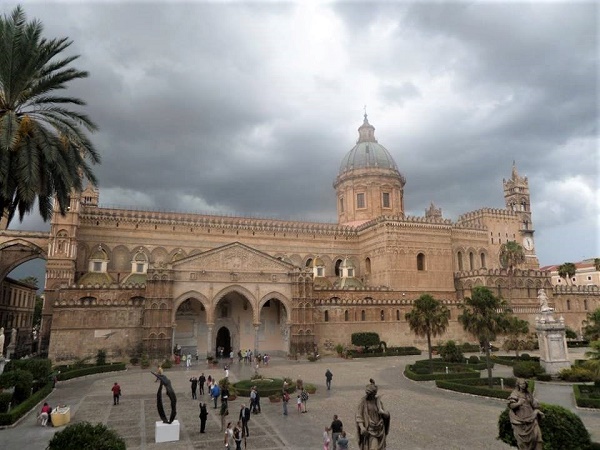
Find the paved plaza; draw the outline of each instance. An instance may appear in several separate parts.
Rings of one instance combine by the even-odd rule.
[[[331,423],[333,414],[338,414],[350,436],[350,448],[357,448],[354,413],[370,377],[376,381],[385,406],[391,412],[391,428],[388,438],[388,450],[405,449],[507,449],[511,447],[497,440],[497,420],[505,405],[504,401],[473,396],[437,389],[432,382],[413,382],[402,375],[404,366],[425,356],[345,360],[331,356],[316,362],[286,360],[274,358],[268,367],[260,367],[260,373],[266,377],[288,377],[317,385],[318,391],[308,399],[308,414],[297,414],[294,397],[289,403],[289,416],[282,416],[282,403],[270,403],[268,398],[261,398],[262,414],[252,416],[249,424],[250,436],[247,441],[247,449],[280,450],[317,450],[322,448],[322,430]],[[225,375],[223,369],[208,369],[204,361],[194,364],[190,370],[179,366],[165,371],[177,394],[177,418],[181,424],[180,442],[155,444],[154,426],[158,418],[155,402],[158,385],[150,371],[134,367],[124,372],[101,374],[59,383],[48,399],[51,405],[66,404],[71,406],[71,423],[80,421],[103,422],[115,430],[125,439],[129,450],[180,449],[215,449],[224,448],[219,418],[210,403],[206,434],[199,434],[198,401],[192,400],[189,379],[192,375],[199,376],[201,372],[219,379]],[[0,448],[44,450],[56,429],[36,426],[36,413],[31,412],[15,427],[0,430]],[[575,408],[569,388],[550,383],[539,383],[538,398],[542,401],[563,404],[579,413],[595,441],[600,441],[600,412]],[[251,377],[252,367],[235,362],[230,373],[231,382]],[[249,399],[239,397],[230,403],[230,420],[237,421],[240,405]],[[123,389],[120,405],[113,406],[111,387],[116,380]],[[329,368],[334,374],[331,391],[325,389],[325,371]],[[511,369],[499,365],[494,375],[511,376]]]

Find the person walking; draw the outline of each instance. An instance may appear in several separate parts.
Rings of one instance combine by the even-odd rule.
[[[200,433],[205,433],[205,428],[208,415],[207,408],[205,403],[200,402],[199,406],[200,410],[199,416],[200,420]]]
[[[241,448],[243,438],[242,433],[241,423],[238,421],[233,431],[233,438],[236,446],[236,450],[242,450],[242,446]]]
[[[111,390],[113,394],[113,405],[118,405],[119,403],[119,399],[121,395],[121,388],[120,386],[116,381],[111,389]]]
[[[283,415],[287,416],[288,414],[288,403],[290,399],[290,397],[289,393],[285,390],[283,390],[282,395]]]
[[[199,393],[200,395],[204,395],[204,385],[206,381],[206,377],[205,377],[203,372],[202,371],[201,375],[198,380]]]
[[[323,450],[329,450],[330,440],[327,429],[329,428],[325,427],[323,434]]]
[[[300,393],[297,397],[297,409],[298,413],[301,413],[302,411],[302,402]]]
[[[250,408],[243,404],[241,404],[240,407],[239,421],[241,422],[242,426],[242,432],[243,436],[248,437],[249,435],[248,421],[250,420],[250,414],[251,416]]]
[[[349,441],[346,435],[346,431],[342,431],[337,441],[337,449],[340,450],[348,450],[349,446]]]
[[[192,399],[197,399],[197,390],[198,380],[196,377],[192,377],[189,381],[191,382],[191,385]]]
[[[231,444],[233,444],[233,431],[231,422],[228,422],[226,428],[224,432],[224,442],[226,450],[231,448]]]
[[[331,387],[331,383],[333,376],[332,372],[328,369],[327,369],[325,374],[327,390],[330,390]]]
[[[334,415],[333,420],[331,424],[327,429],[327,431],[331,431],[332,450],[336,450],[337,446],[337,442],[341,433],[343,430],[343,423],[339,420],[338,415]]]
[[[217,383],[214,383],[211,389],[211,397],[213,398],[214,404],[214,408],[212,409],[217,409],[217,405],[218,399],[220,395],[220,389]]]

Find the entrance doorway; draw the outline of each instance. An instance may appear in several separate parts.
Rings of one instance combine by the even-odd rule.
[[[223,352],[222,356],[228,358],[231,351],[232,351],[230,330],[226,327],[222,327],[217,331],[216,342],[216,346],[215,350],[217,359],[220,356],[219,351],[219,347],[223,348]]]

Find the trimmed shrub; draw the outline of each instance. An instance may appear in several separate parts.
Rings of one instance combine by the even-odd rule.
[[[574,450],[587,450],[591,444],[591,441],[589,433],[578,416],[565,408],[556,405],[552,405],[541,403],[540,410],[546,415],[540,422],[540,426],[544,443],[543,450],[561,450],[565,449]],[[514,447],[518,446],[517,445],[509,418],[507,407],[499,416],[498,425],[499,434],[498,439]]]
[[[450,340],[440,346],[438,351],[443,361],[448,362],[453,362],[462,363],[464,360],[464,356],[461,348],[456,345],[455,341]]]
[[[527,353],[523,353],[520,355],[520,359],[524,361],[526,361],[531,360],[531,356]]]
[[[12,399],[12,393],[0,393],[0,413],[4,413],[8,411],[8,406]]]
[[[105,349],[100,349],[97,351],[96,360],[96,365],[99,366],[106,365],[106,359],[107,353]]]
[[[126,445],[124,439],[119,436],[115,431],[110,429],[103,424],[99,423],[94,425],[88,422],[82,422],[71,425],[68,425],[65,429],[56,433],[49,443],[47,449],[50,450],[79,450],[89,448],[96,450],[126,450]]]
[[[573,387],[574,396],[576,401],[577,406],[582,407],[592,408],[596,408],[600,409],[600,387],[593,386],[589,385],[578,385],[576,383]]]
[[[478,356],[474,355],[473,355],[468,358],[469,365],[470,364],[476,364],[480,362],[480,358]]]
[[[480,378],[480,372],[469,368],[465,368],[460,372],[451,371],[447,374],[444,372],[438,372],[432,374],[428,372],[425,374],[419,374],[415,372],[415,366],[411,365],[407,365],[403,374],[408,378],[415,381],[423,381],[436,380],[440,379],[442,380],[447,379]],[[424,367],[422,366],[416,366],[419,367]]]
[[[514,364],[513,369],[513,373],[515,377],[520,378],[534,378],[543,373],[544,373],[544,370],[538,362],[532,361],[522,361]]]
[[[573,366],[574,367],[562,369],[559,373],[559,377],[563,380],[571,382],[586,382],[593,381],[595,377],[592,371],[583,367],[579,367]]]
[[[14,406],[23,402],[31,395],[33,383],[33,375],[28,371],[17,369],[0,375],[0,388],[6,388],[15,386],[11,401]]]
[[[492,388],[489,388],[488,383],[489,383],[488,378],[464,379],[442,380],[436,380],[436,385],[438,388],[476,395],[503,399],[507,399],[511,392],[505,389],[508,388],[514,388],[516,384],[516,378],[502,378],[505,387],[504,391],[501,387],[502,383],[500,377],[492,377]]]
[[[238,396],[245,397],[249,397],[252,386],[256,386],[261,397],[265,397],[282,392],[283,386],[283,379],[275,378],[265,378],[259,379],[242,380],[232,385],[236,391]],[[293,391],[291,384],[288,388],[288,392]]]
[[[94,366],[71,370],[66,372],[62,372],[56,376],[59,381],[63,381],[71,379],[98,373],[103,373],[117,371],[122,371],[127,369],[124,363],[113,363],[113,364],[102,366]]]
[[[543,374],[539,374],[535,377],[540,381],[546,381],[544,382],[552,381],[552,377],[550,374],[542,373]]]
[[[353,345],[367,349],[370,347],[379,347],[380,339],[378,333],[372,332],[360,332],[358,333],[352,333],[351,338],[351,342]]]
[[[27,358],[29,359],[12,360],[7,364],[4,373],[14,370],[24,370],[29,372],[32,374],[34,381],[39,382],[46,383],[52,371],[51,361],[49,359],[41,358]]]

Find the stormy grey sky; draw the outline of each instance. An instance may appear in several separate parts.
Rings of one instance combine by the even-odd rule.
[[[28,17],[42,20],[47,38],[68,36],[74,41],[69,53],[82,55],[74,65],[91,73],[89,78],[72,84],[68,92],[87,101],[86,110],[101,129],[92,138],[103,159],[95,169],[99,180],[101,205],[333,222],[337,219],[333,183],[343,156],[354,146],[365,106],[379,142],[389,150],[406,179],[405,198],[407,214],[421,216],[431,201],[443,209],[444,217],[456,220],[459,214],[483,207],[504,207],[502,180],[510,177],[513,159],[530,184],[537,253],[542,266],[600,256],[600,204],[598,130],[598,40],[599,6],[594,2],[449,2],[445,3],[371,2],[93,2],[22,2]],[[35,214],[10,228],[48,229]],[[0,9],[6,15],[17,3],[8,1]]]

